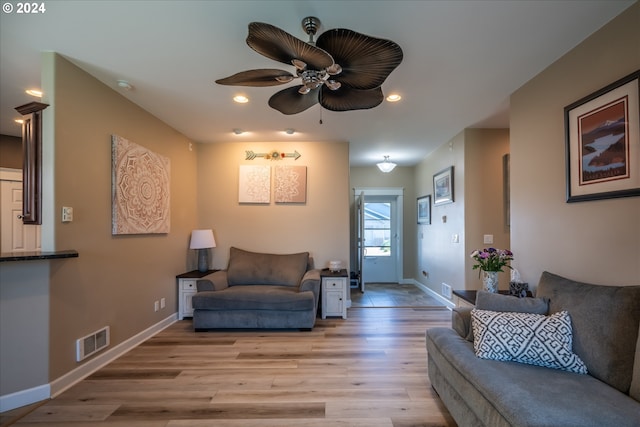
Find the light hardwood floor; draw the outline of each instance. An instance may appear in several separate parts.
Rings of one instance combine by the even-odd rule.
[[[105,367],[54,399],[38,407],[15,423],[19,427],[35,426],[197,427],[211,426],[240,427],[348,426],[361,427],[456,426],[448,412],[431,387],[427,375],[425,332],[428,327],[450,326],[450,310],[435,308],[350,308],[346,320],[337,318],[319,319],[312,331],[215,331],[195,333],[190,320],[179,321]]]

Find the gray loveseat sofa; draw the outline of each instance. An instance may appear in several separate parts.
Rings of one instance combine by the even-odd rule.
[[[313,262],[308,252],[291,254],[272,254],[251,252],[232,247],[227,269],[215,272],[197,281],[197,293],[192,297],[193,315],[193,326],[196,331],[221,328],[295,328],[309,330],[314,327],[320,292],[320,271],[313,268]]]
[[[435,328],[427,330],[428,370],[431,383],[459,426],[574,426],[578,427],[595,426],[640,426],[640,286],[623,287],[601,286],[577,282],[544,271],[541,277],[535,298],[519,298],[479,292],[472,318],[470,309],[453,309],[452,328]],[[566,310],[569,314],[571,327],[566,331],[572,339],[573,353],[583,361],[588,373],[582,374],[512,361],[493,360],[477,357],[474,350],[474,333],[483,330],[478,315],[486,314],[496,319],[508,318],[515,312],[541,313],[545,311],[558,317]],[[501,330],[504,335],[498,339],[511,344],[519,338],[518,328],[512,323],[506,323]],[[487,343],[485,333],[480,344],[490,347],[496,343]],[[553,316],[540,316],[547,319]]]

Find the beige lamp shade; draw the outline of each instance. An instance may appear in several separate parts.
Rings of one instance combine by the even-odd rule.
[[[215,239],[213,233],[211,229],[198,229],[192,231],[191,236],[190,245],[190,249],[203,249],[216,247]]]

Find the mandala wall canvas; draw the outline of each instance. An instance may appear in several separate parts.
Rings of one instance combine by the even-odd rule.
[[[307,170],[307,166],[275,166],[274,182],[274,197],[276,203],[306,203],[306,190]]]
[[[160,155],[117,135],[112,135],[112,235],[135,234],[155,234],[168,233],[170,229],[170,160],[166,157]]]
[[[270,166],[240,165],[239,172],[239,203],[259,203],[266,204],[270,203],[271,181],[271,175]]]

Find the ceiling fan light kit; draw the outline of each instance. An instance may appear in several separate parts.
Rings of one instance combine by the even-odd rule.
[[[319,103],[323,108],[333,111],[346,111],[375,108],[384,100],[381,86],[393,70],[402,62],[403,52],[399,45],[389,40],[380,39],[362,34],[346,29],[335,29],[324,31],[314,43],[314,37],[320,26],[319,18],[307,17],[302,20],[302,28],[309,37],[309,41],[305,42],[270,24],[255,22],[248,24],[249,31],[246,41],[249,46],[258,53],[275,61],[294,66],[296,74],[276,69],[260,69],[243,71],[222,79],[215,80],[217,84],[237,86],[262,87],[281,85],[300,78],[301,84],[284,89],[271,96],[268,105],[286,115],[298,114]]]

